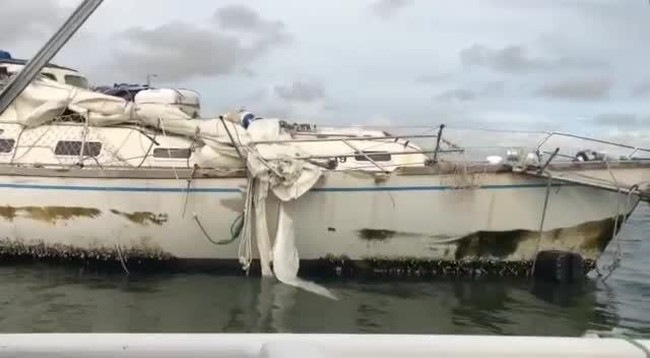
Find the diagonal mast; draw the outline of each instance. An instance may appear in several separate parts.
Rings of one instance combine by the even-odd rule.
[[[24,90],[31,82],[52,59],[103,2],[103,0],[83,0],[82,2],[59,29],[52,37],[25,66],[17,75],[13,76],[9,82],[0,92],[0,114],[2,114]]]

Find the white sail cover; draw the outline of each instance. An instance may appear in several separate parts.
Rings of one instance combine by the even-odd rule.
[[[30,129],[47,124],[67,113],[76,113],[87,119],[89,126],[113,126],[123,124],[140,124],[160,130],[164,133],[198,139],[205,144],[194,151],[199,163],[229,168],[247,166],[250,180],[264,184],[247,195],[253,195],[252,202],[256,202],[256,210],[249,210],[246,222],[250,225],[257,221],[257,231],[247,227],[246,233],[254,233],[258,246],[264,248],[261,254],[265,275],[270,275],[270,262],[274,260],[274,275],[282,282],[324,295],[334,297],[325,289],[297,278],[299,258],[296,250],[292,216],[289,203],[282,206],[280,223],[272,250],[266,222],[265,200],[270,189],[283,203],[296,200],[314,186],[322,174],[322,169],[297,158],[305,154],[290,144],[267,144],[253,147],[250,141],[271,141],[292,138],[280,126],[278,120],[264,120],[252,122],[246,131],[234,118],[203,120],[195,120],[177,107],[156,103],[135,103],[116,97],[67,85],[44,78],[33,81],[5,112],[0,117],[0,121],[16,123]],[[252,234],[241,238],[245,246],[253,240]],[[255,221],[249,215],[256,215]],[[251,256],[242,259],[251,260]]]
[[[137,123],[158,129],[167,133],[190,137],[202,136],[209,137],[214,141],[225,141],[228,137],[223,124],[220,119],[208,120],[192,120],[188,114],[176,107],[153,103],[136,104],[120,98],[64,84],[44,78],[40,78],[33,81],[4,113],[0,117],[0,121],[20,124],[29,128],[37,127],[51,122],[68,111],[85,116],[91,126],[111,126],[130,123]],[[246,131],[240,126],[231,122],[227,122],[228,130],[243,143],[247,140]]]

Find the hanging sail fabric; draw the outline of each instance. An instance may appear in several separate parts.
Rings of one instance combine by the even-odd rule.
[[[274,276],[282,283],[303,289],[329,298],[336,299],[334,295],[324,287],[298,278],[299,264],[299,256],[296,244],[295,229],[293,217],[293,208],[297,200],[314,186],[322,175],[322,169],[305,161],[296,159],[297,149],[288,145],[274,144],[263,144],[254,148],[248,147],[247,164],[249,171],[249,180],[254,181],[253,190],[249,190],[247,195],[255,195],[252,201],[255,210],[248,210],[245,222],[249,225],[255,224],[255,233],[263,276]],[[251,142],[277,140],[286,134],[281,130],[279,120],[265,120],[252,121],[248,129]],[[281,201],[278,225],[274,242],[271,246],[267,225],[266,200],[269,190]],[[251,247],[252,236],[242,238],[241,247]],[[249,228],[245,233],[252,234],[253,230]],[[244,258],[243,262],[250,262],[251,258]],[[249,250],[240,250],[240,252],[249,252]],[[268,161],[264,158],[274,158]],[[273,266],[271,275],[271,262]]]

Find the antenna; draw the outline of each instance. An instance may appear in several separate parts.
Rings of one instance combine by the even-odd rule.
[[[151,78],[156,78],[159,76],[156,74],[147,74],[146,79],[146,83],[147,87],[150,87],[151,85]]]

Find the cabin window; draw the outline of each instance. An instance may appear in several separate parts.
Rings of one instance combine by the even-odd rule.
[[[191,150],[188,148],[155,148],[153,154],[154,158],[173,159],[186,159],[190,158],[191,154]]]
[[[0,153],[8,153],[12,152],[13,149],[15,144],[15,140],[13,139],[0,139]]]
[[[365,155],[363,154],[358,154],[355,156],[355,160],[358,161],[364,161],[369,162],[368,157],[374,161],[377,162],[388,162],[392,160],[392,155],[384,152],[380,152],[364,151]]]
[[[41,73],[41,75],[51,80],[56,81],[57,81],[56,77],[52,74],[50,73]]]
[[[70,156],[77,156],[81,155],[82,143],[81,141],[59,141],[56,146],[55,151],[55,155]],[[83,156],[95,157],[99,156],[101,151],[102,146],[102,142],[87,142],[83,144]]]
[[[74,75],[65,75],[64,79],[66,84],[86,89],[89,87],[88,81],[83,77]]]

